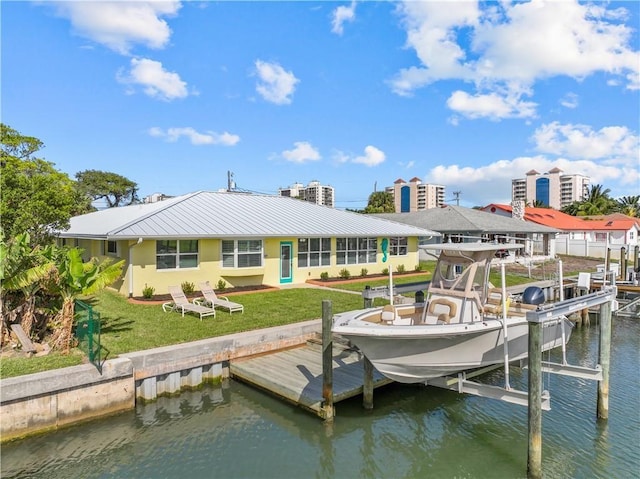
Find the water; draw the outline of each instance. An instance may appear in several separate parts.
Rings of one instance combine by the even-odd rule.
[[[331,427],[314,416],[242,384],[231,381],[221,386],[185,393],[175,398],[164,398],[134,411],[1,446],[1,478],[45,477],[50,478],[350,478],[526,478],[527,454],[527,408],[424,386],[393,385],[374,391],[374,411],[363,411],[360,398],[337,404],[337,418]],[[614,321],[611,364],[609,421],[596,421],[597,384],[591,381],[545,375],[543,387],[551,392],[552,410],[543,413],[543,471],[546,478],[627,478],[640,476],[640,320],[623,318]],[[591,328],[574,329],[568,350],[569,363],[593,367],[597,357],[598,327],[592,323]],[[526,373],[515,368],[511,369],[511,386],[526,389]],[[482,378],[489,383],[501,380],[500,372]]]

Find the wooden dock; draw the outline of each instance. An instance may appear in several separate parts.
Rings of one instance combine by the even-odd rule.
[[[325,411],[323,407],[323,362],[321,342],[309,342],[303,346],[247,358],[236,359],[230,362],[230,377],[249,383],[297,405],[325,419]],[[332,354],[333,376],[333,403],[363,394],[364,381],[364,361],[360,353],[341,343],[334,342]],[[379,387],[393,382],[374,370],[373,375],[373,388]]]

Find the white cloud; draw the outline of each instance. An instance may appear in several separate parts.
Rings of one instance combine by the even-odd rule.
[[[321,159],[319,151],[308,142],[295,142],[293,150],[286,150],[282,152],[281,156],[288,161],[301,164],[311,161],[317,161]]]
[[[300,81],[292,72],[284,70],[279,64],[266,62],[256,59],[255,66],[259,81],[256,86],[256,91],[267,101],[277,104],[290,104],[292,100],[291,97],[295,91],[296,84]]]
[[[58,15],[69,19],[75,32],[79,35],[99,43],[121,54],[128,54],[135,43],[154,49],[160,49],[165,47],[169,41],[172,32],[163,17],[170,17],[176,15],[181,6],[180,1],[144,1],[126,2],[114,1],[110,2],[94,1],[57,1],[52,3],[56,6]]]
[[[353,22],[355,19],[356,2],[353,0],[349,6],[340,6],[335,9],[332,13],[332,32],[342,36],[344,30],[343,26],[345,22]]]
[[[536,107],[520,101],[521,95],[528,94],[537,80],[558,76],[566,76],[580,80],[597,72],[605,72],[626,83],[629,89],[640,88],[640,64],[637,60],[639,51],[632,49],[633,29],[619,22],[627,16],[625,8],[607,9],[605,4],[581,4],[576,1],[549,1],[539,0],[528,2],[505,2],[484,3],[479,6],[477,2],[457,2],[454,9],[450,2],[425,2],[405,1],[397,7],[407,34],[407,47],[415,50],[419,64],[401,70],[391,81],[393,91],[401,95],[411,95],[416,89],[437,81],[454,79],[472,82],[477,92],[466,97],[484,98],[500,90],[502,97],[511,97],[516,101],[512,106]],[[472,113],[471,104],[466,101],[468,117],[485,117],[482,103],[477,113]],[[515,116],[532,116],[522,111]]]
[[[565,94],[565,96],[560,100],[560,104],[566,108],[574,109],[575,108],[579,105],[579,101],[578,97],[575,93],[569,92]]]
[[[177,73],[166,71],[160,62],[143,58],[139,59],[133,58],[131,61],[131,67],[130,71],[126,73],[122,71],[118,72],[116,77],[119,82],[128,85],[142,85],[144,93],[151,97],[167,101],[188,96],[187,84],[180,77]]]
[[[351,161],[354,163],[363,164],[369,167],[377,166],[385,161],[386,157],[385,153],[377,148],[370,145],[365,147],[363,156],[358,156]]]
[[[182,137],[186,137],[194,145],[215,145],[232,146],[236,144],[240,141],[240,137],[226,132],[220,134],[210,131],[202,134],[191,127],[173,127],[166,130],[156,127],[151,127],[148,132],[150,136],[163,138],[169,142],[176,142]]]
[[[571,158],[588,159],[626,159],[638,166],[638,157],[640,150],[640,137],[632,133],[627,127],[619,126],[610,126],[604,127],[597,131],[586,125],[561,124],[557,122],[553,122],[537,128],[532,138],[538,151]]]
[[[535,116],[536,108],[536,103],[521,100],[519,96],[515,95],[510,95],[502,96],[497,93],[482,94],[470,95],[463,91],[458,90],[452,93],[447,102],[447,106],[452,110],[468,118],[487,118],[495,120],[506,118],[530,118]]]

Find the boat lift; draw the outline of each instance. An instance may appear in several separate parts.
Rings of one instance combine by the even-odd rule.
[[[451,376],[429,379],[425,384],[464,393],[501,400],[507,402],[525,406],[529,405],[530,392],[517,390],[510,387],[507,379],[505,387],[483,384],[469,379],[506,365],[500,364],[477,370],[464,371],[455,376]],[[542,325],[547,321],[555,320],[562,316],[566,316],[577,311],[614,301],[616,297],[616,286],[608,286],[603,289],[587,295],[569,299],[549,305],[541,305],[537,310],[527,312],[526,317],[529,324],[536,323]],[[571,365],[566,362],[565,350],[563,345],[563,363],[556,363],[540,360],[540,371],[550,373],[598,381],[603,381],[603,367],[599,364],[592,368]],[[550,395],[548,391],[541,391],[541,410],[550,410]],[[520,367],[529,368],[530,352],[529,359],[521,360]],[[508,359],[504,362],[508,364]]]

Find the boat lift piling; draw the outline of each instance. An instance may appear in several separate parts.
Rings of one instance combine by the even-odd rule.
[[[577,377],[598,380],[597,417],[604,420],[608,419],[609,375],[611,340],[611,324],[612,304],[616,297],[616,286],[606,286],[600,291],[568,300],[550,307],[527,312],[527,320],[529,325],[528,342],[529,351],[528,356],[529,375],[528,380],[528,450],[527,475],[529,479],[537,479],[542,477],[542,373],[545,371]],[[579,310],[591,307],[600,305],[599,363],[596,369],[583,368],[576,366],[552,364],[542,361],[541,345],[544,323]]]
[[[332,304],[330,300],[322,300],[322,392],[323,402],[322,407],[324,419],[332,422],[335,414],[333,402],[333,368],[332,364],[333,358],[333,345],[331,328],[332,316]]]

